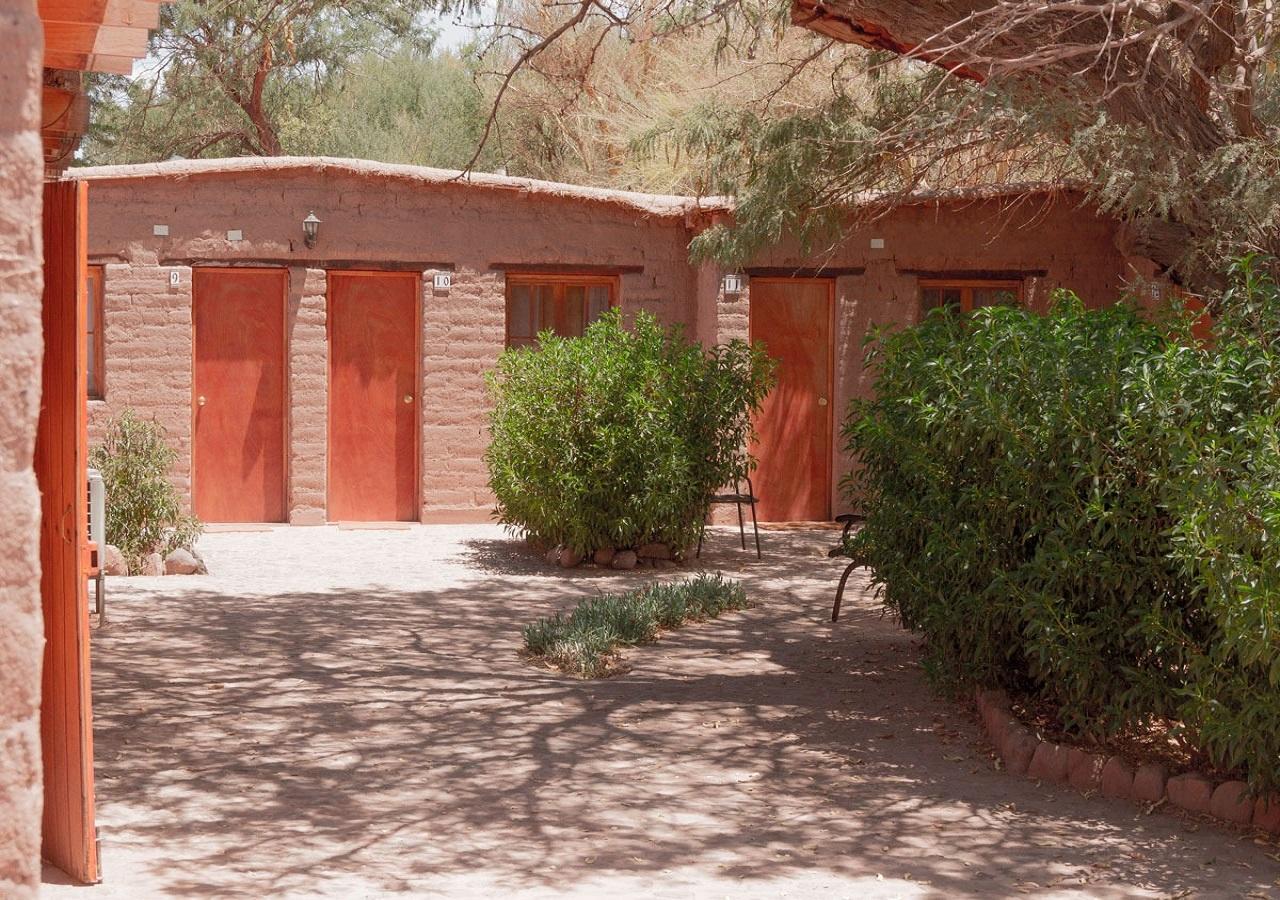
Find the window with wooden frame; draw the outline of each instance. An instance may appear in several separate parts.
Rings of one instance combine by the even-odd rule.
[[[104,266],[89,266],[86,283],[87,311],[86,319],[87,327],[87,395],[89,399],[99,400],[104,399]]]
[[[616,305],[617,281],[613,276],[535,275],[509,275],[506,284],[506,342],[508,347],[534,346],[540,332],[549,330],[560,336],[569,337],[581,336],[586,327],[608,309]]]
[[[922,313],[935,308],[948,307],[967,314],[978,308],[993,306],[1014,306],[1022,304],[1023,284],[1021,280],[945,279],[922,279],[920,283]]]

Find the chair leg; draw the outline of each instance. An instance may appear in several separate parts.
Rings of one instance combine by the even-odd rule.
[[[843,594],[845,590],[849,577],[858,566],[856,561],[850,563],[844,571],[840,579],[831,616],[831,622],[837,621],[842,603]]]
[[[745,524],[743,515],[741,499],[740,483],[735,478],[735,496],[738,498],[735,503],[739,524],[741,549],[746,551],[745,534]]]
[[[762,559],[757,517],[756,516],[756,510],[755,506],[754,495],[752,494],[752,501],[750,505],[757,556],[758,561]]]

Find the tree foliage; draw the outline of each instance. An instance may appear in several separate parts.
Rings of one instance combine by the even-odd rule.
[[[747,449],[753,434],[751,421],[773,384],[774,365],[761,346],[738,341],[706,350],[641,311],[631,329],[624,328],[619,310],[612,310],[588,327],[583,338],[563,338],[547,332],[540,335],[538,348],[508,349],[488,377],[494,404],[491,414],[491,443],[485,455],[500,521],[549,546],[562,545],[585,555],[604,548],[635,549],[647,543],[664,543],[680,553],[696,542],[714,490],[748,473],[755,465]]]
[[[100,79],[95,90],[97,114],[86,155],[95,162],[121,162],[199,156],[278,155],[285,151],[281,133],[290,121],[306,120],[331,89],[340,83],[352,64],[372,53],[401,48],[415,53],[429,48],[434,34],[425,21],[425,12],[443,5],[435,0],[181,0],[161,8],[161,27],[151,35],[147,72],[137,79]]]
[[[876,216],[907,193],[993,183],[1067,180],[1083,188],[1092,204],[1125,220],[1122,250],[1152,258],[1194,287],[1213,286],[1225,257],[1273,249],[1280,238],[1280,189],[1274,132],[1277,122],[1275,29],[1270,4],[1259,0],[1228,4],[1217,0],[1071,0],[960,0],[824,3],[828,29],[842,41],[810,33],[806,52],[781,56],[777,48],[798,38],[784,29],[791,3],[707,2],[599,4],[583,1],[545,9],[540,18],[507,16],[496,23],[507,42],[498,76],[508,97],[536,90],[565,100],[558,119],[602,114],[628,95],[648,96],[644,78],[603,97],[589,62],[701,47],[704,64],[731,67],[745,60],[777,60],[781,82],[790,85],[816,71],[826,88],[788,106],[769,92],[749,102],[715,90],[676,109],[629,142],[633,150],[699,159],[710,191],[738,197],[736,223],[703,236],[700,252],[741,260],[785,231],[798,234],[814,249],[837,240],[857,216]],[[563,46],[576,49],[577,67],[557,63]],[[799,21],[813,18],[817,7],[802,1],[794,12]]]
[[[137,571],[146,555],[153,553],[165,555],[178,547],[192,547],[204,527],[196,518],[183,512],[181,497],[168,478],[177,457],[176,451],[166,443],[164,430],[157,422],[138,418],[132,411],[127,409],[108,424],[102,443],[90,451],[90,465],[102,473],[106,494],[106,541],[120,550],[131,570]]]
[[[285,152],[295,155],[325,155],[460,169],[472,161],[482,170],[500,166],[497,144],[488,145],[477,158],[475,152],[489,107],[487,99],[476,83],[472,62],[452,51],[427,53],[403,50],[386,57],[369,53],[354,63],[334,87],[303,116],[289,119],[282,127],[281,141]]]
[[[1280,787],[1280,597],[1279,492],[1280,357],[1274,353],[1275,326],[1250,317],[1222,326],[1213,349],[1189,345],[1184,330],[1171,336],[1122,305],[1093,312],[1065,298],[1045,317],[1015,308],[987,308],[965,318],[938,310],[921,326],[882,336],[874,346],[876,398],[855,405],[844,432],[862,467],[848,480],[868,516],[850,551],[871,567],[889,609],[925,637],[928,669],[942,683],[999,685],[1053,704],[1065,726],[1094,738],[1144,733],[1153,725],[1174,721],[1177,737],[1219,766],[1244,770],[1255,789]],[[1247,263],[1236,280],[1237,308],[1280,308],[1276,283]]]

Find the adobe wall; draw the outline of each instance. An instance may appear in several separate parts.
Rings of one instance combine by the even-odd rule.
[[[694,325],[694,273],[688,265],[683,217],[650,215],[636,209],[557,196],[493,190],[473,185],[423,184],[337,173],[278,172],[91,181],[89,257],[105,267],[105,400],[90,402],[90,439],[95,441],[108,419],[128,406],[163,423],[180,454],[174,480],[189,497],[192,426],[191,265],[287,265],[290,275],[288,330],[290,370],[289,521],[300,525],[325,522],[327,355],[325,324],[325,269],[404,268],[422,274],[422,427],[421,514],[423,521],[488,521],[492,501],[483,464],[487,403],[483,373],[492,368],[505,345],[505,272],[531,266],[557,267],[564,271],[619,268],[619,302],[626,314],[645,308],[665,321]],[[301,221],[312,209],[322,221],[317,248],[308,251],[302,240]],[[438,270],[452,273],[452,288],[435,292],[431,278]],[[225,233],[237,228],[244,239],[230,242]],[[154,235],[156,224],[168,227],[168,237]]]
[[[33,0],[19,0],[0,7],[0,33],[5,35],[6,49],[0,56],[0,336],[5,363],[0,369],[0,518],[5,524],[0,530],[0,699],[0,896],[22,900],[36,897],[40,872],[41,758],[38,717],[43,634],[39,590],[39,500],[33,468],[34,442],[40,395],[42,258],[40,229],[43,162],[39,133],[42,33]]]
[[[850,510],[838,484],[854,463],[841,448],[840,427],[852,399],[871,396],[874,374],[862,366],[864,337],[872,326],[902,326],[920,319],[919,282],[922,277],[1018,274],[1023,283],[1025,300],[1032,309],[1046,310],[1056,288],[1073,289],[1088,306],[1096,307],[1116,302],[1129,279],[1139,274],[1114,246],[1115,223],[1081,207],[1078,197],[1068,194],[1054,197],[1025,199],[1012,206],[1000,199],[939,202],[897,208],[870,225],[853,228],[840,246],[815,258],[801,253],[795,246],[775,248],[753,259],[746,272],[784,271],[824,265],[838,273],[835,282],[835,395],[831,406],[834,426],[831,497],[834,514]],[[704,342],[748,337],[751,279],[747,277],[742,294],[725,298],[717,282],[700,282],[697,317]],[[872,248],[872,239],[883,240],[883,249]]]

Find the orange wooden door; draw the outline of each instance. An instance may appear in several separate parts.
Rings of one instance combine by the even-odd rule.
[[[45,644],[42,676],[41,739],[44,786],[42,841],[43,856],[82,884],[99,881],[99,863],[95,831],[88,603],[86,575],[87,519],[87,430],[86,185],[65,182],[45,185],[43,210],[44,286],[42,317],[44,345],[41,401],[33,465],[41,494],[40,562]]]
[[[285,269],[206,268],[193,270],[194,368],[194,423],[193,494],[195,515],[208,522],[284,522],[286,495],[285,468],[285,315],[288,275]]]
[[[417,519],[418,377],[418,277],[413,273],[329,272],[328,281],[329,357],[330,361],[329,414],[328,518],[332,521],[411,521]]]
[[[829,281],[808,279],[771,280],[751,279],[749,300],[751,340],[764,342],[770,356],[778,360],[778,383],[767,399],[756,423],[760,439],[754,448],[760,465],[752,480],[760,501],[756,510],[763,521],[818,521],[830,518],[832,342],[832,286]]]

